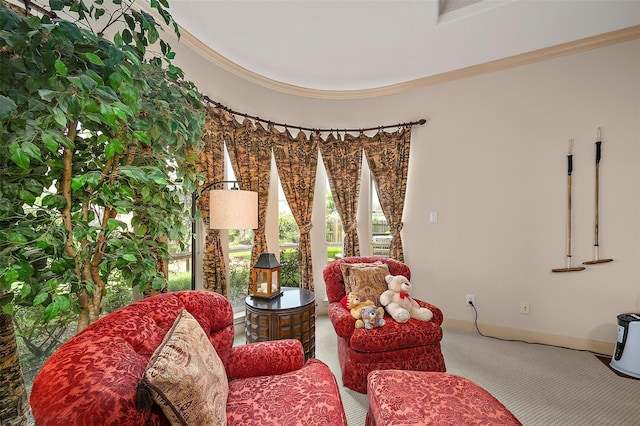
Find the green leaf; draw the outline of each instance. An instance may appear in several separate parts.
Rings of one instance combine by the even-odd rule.
[[[119,227],[126,230],[127,226],[124,222],[114,219],[108,219],[108,223],[107,225],[109,230],[111,231],[116,229]]]
[[[49,194],[42,198],[42,203],[43,207],[52,207],[57,209],[61,209],[65,207],[67,202],[63,195],[57,194]]]
[[[20,233],[16,232],[13,232],[9,234],[9,241],[14,244],[26,244],[28,241],[26,237]]]
[[[35,297],[33,301],[33,306],[36,306],[41,304],[47,300],[49,296],[49,294],[45,292],[46,293],[40,293],[37,295]]]
[[[30,285],[26,283],[22,286],[20,293],[21,297],[23,298],[27,298],[30,294],[32,290]]]
[[[82,176],[77,176],[73,177],[71,182],[71,186],[74,191],[76,191],[82,188],[85,184],[87,180],[87,176],[85,175],[80,175]]]
[[[61,10],[63,10],[64,4],[63,0],[49,0],[49,6],[52,11]]]
[[[52,110],[52,114],[53,112],[54,119],[60,126],[65,127],[66,127],[67,123],[67,121],[66,117],[64,113],[61,109],[57,107],[53,107]]]
[[[126,186],[122,186],[119,188],[119,192],[124,195],[132,199],[135,199],[135,194],[132,189]]]
[[[101,104],[100,109],[101,107],[101,113],[104,119],[104,121],[114,127],[118,124],[117,117],[110,106],[104,106],[104,104]]]
[[[3,277],[4,281],[8,284],[11,284],[16,281],[19,277],[19,273],[17,270],[13,269],[8,269],[10,270],[6,271]]]
[[[32,205],[35,203],[36,197],[30,192],[26,190],[22,189],[19,192],[19,196],[20,198],[25,204]]]
[[[80,80],[85,87],[90,90],[92,90],[97,87],[98,83],[93,79],[89,76],[84,74],[79,76]]]
[[[54,66],[59,75],[63,76],[61,77],[66,77],[67,75],[68,70],[66,66],[61,60],[57,59],[54,64]]]
[[[127,104],[131,104],[135,102],[139,99],[139,92],[132,85],[128,84],[122,84],[119,88],[119,92],[123,98],[124,102]]]
[[[144,183],[148,182],[149,180],[146,174],[140,169],[135,167],[125,166],[121,166],[119,169],[121,173],[130,178],[134,180],[139,182]]]
[[[119,101],[119,98],[115,92],[110,87],[106,86],[99,86],[95,91],[95,93],[103,97],[112,101]]]
[[[139,131],[134,131],[133,134],[134,138],[144,143],[149,143],[150,141],[149,137],[146,134],[146,133]]]
[[[164,288],[166,285],[166,280],[155,276],[152,282],[152,288],[156,290],[160,290]]]
[[[95,188],[98,186],[101,180],[101,176],[100,172],[94,171],[96,172],[90,172],[86,175],[87,177],[87,184],[92,187]]]
[[[49,151],[53,153],[57,152],[59,146],[55,139],[52,135],[45,133],[42,136],[42,141],[45,146]]]
[[[88,53],[90,52],[86,53],[85,54],[85,58],[90,62],[96,65],[100,66],[104,66],[104,63],[100,57],[92,53]]]
[[[83,35],[78,26],[71,22],[65,20],[59,21],[58,27],[66,33],[70,37],[74,40],[79,41],[83,39]]]
[[[121,258],[129,262],[133,262],[137,261],[136,257],[134,255],[130,254],[125,254],[121,256]]]
[[[124,51],[126,57],[131,61],[135,67],[136,68],[140,68],[142,65],[139,58],[132,52],[128,50],[126,50],[127,51]],[[123,31],[123,38],[125,34],[125,32],[128,30],[124,30],[126,31]]]
[[[47,89],[40,89],[39,88],[38,93],[41,99],[46,102],[50,102],[55,99],[56,95],[58,94],[56,91]]]
[[[80,78],[81,77],[75,76],[70,76],[66,79],[79,89],[84,91],[84,87]]]
[[[127,120],[127,116],[125,112],[121,109],[117,107],[114,106],[112,109],[113,113],[121,120],[123,121]]]
[[[144,236],[147,232],[148,229],[147,226],[143,225],[139,225],[139,226],[135,228],[135,234],[139,236]]]
[[[9,98],[2,95],[0,95],[0,119],[8,117],[11,113],[17,109],[17,106],[13,100]]]
[[[50,267],[52,272],[54,272],[58,274],[60,274],[64,273],[66,269],[64,265],[60,262],[56,261],[53,261]]]
[[[165,176],[157,176],[153,179],[156,184],[164,186],[169,185],[169,182]]]
[[[59,307],[60,311],[64,311],[63,312],[67,311],[70,307],[70,301],[68,297],[64,295],[60,295],[56,296],[55,301],[54,303]]]
[[[129,29],[124,29],[121,37],[124,43],[127,44],[131,43],[132,41],[132,36],[131,31],[127,30]],[[126,14],[125,16],[125,21],[126,19]]]
[[[59,310],[60,309],[58,305],[54,303],[51,303],[46,307],[43,315],[43,319],[45,323],[49,322],[52,319],[58,314]]]
[[[159,38],[159,34],[155,26],[153,26],[149,28],[148,35],[148,40],[150,44],[154,44]]]
[[[9,150],[11,154],[11,158],[14,163],[19,167],[24,170],[28,170],[30,165],[30,161],[29,157],[21,148],[18,144],[14,142],[9,146]]]
[[[24,153],[30,157],[39,160],[41,160],[41,151],[36,145],[29,141],[24,141],[21,147],[21,148]]]
[[[116,152],[115,145],[111,143],[108,143],[105,148],[105,155],[106,159],[108,159],[112,158],[115,154]]]

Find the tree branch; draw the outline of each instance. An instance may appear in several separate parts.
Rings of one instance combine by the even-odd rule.
[[[73,247],[73,224],[71,214],[72,201],[71,194],[71,181],[73,172],[72,168],[73,164],[73,149],[65,146],[63,150],[63,177],[61,185],[62,187],[62,195],[66,201],[65,207],[61,210],[64,225],[68,234],[65,243],[65,251],[67,255],[73,258],[76,262],[76,271],[80,277],[77,261],[77,254]],[[67,136],[73,148],[75,144],[77,122],[70,122],[67,127]]]

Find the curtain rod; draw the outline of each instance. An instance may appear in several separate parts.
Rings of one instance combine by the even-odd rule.
[[[417,121],[393,124],[394,125],[385,125],[373,127],[352,129],[347,128],[343,129],[334,128],[330,129],[314,128],[305,127],[301,126],[289,125],[285,123],[279,123],[263,119],[257,116],[250,115],[246,113],[235,111],[218,102],[212,100],[208,96],[204,95],[205,101],[210,104],[231,114],[240,116],[264,123],[265,123],[271,126],[277,126],[302,130],[310,131],[318,133],[327,132],[331,133],[334,132],[347,132],[351,133],[358,132],[362,133],[366,131],[379,130],[391,128],[406,128],[418,125],[423,125],[428,121],[425,119],[421,119]]]

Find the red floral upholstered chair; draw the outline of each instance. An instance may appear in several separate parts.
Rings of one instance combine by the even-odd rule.
[[[310,359],[305,365],[302,344],[297,340],[282,340],[234,346],[233,310],[227,299],[216,293],[204,291],[183,291],[155,296],[136,303],[103,317],[61,346],[44,365],[34,381],[30,401],[37,426],[57,425],[100,426],[168,425],[169,421],[160,408],[150,402],[150,409],[139,411],[140,395],[138,386],[156,349],[170,346],[162,340],[174,334],[176,318],[187,317],[194,334],[198,334],[213,345],[216,364],[222,366],[219,383],[228,393],[219,405],[228,425],[346,425],[346,419],[336,379],[327,366],[317,359]],[[201,394],[204,389],[187,385],[187,392],[190,397]],[[191,360],[194,352],[183,354],[173,351],[177,358]],[[198,375],[191,375],[180,383],[198,383]],[[206,364],[201,371],[206,376],[210,367]],[[178,424],[190,424],[188,420]]]
[[[373,329],[355,328],[355,321],[350,312],[340,303],[346,293],[342,269],[348,264],[381,262],[388,265],[390,275],[403,275],[411,280],[411,272],[407,265],[397,260],[379,257],[348,257],[331,262],[322,271],[329,303],[328,314],[337,335],[339,360],[344,386],[363,393],[367,392],[367,374],[372,371],[389,369],[446,372],[445,363],[441,350],[442,328],[443,315],[439,308],[423,301],[416,300],[421,306],[429,308],[433,314],[433,318],[427,322],[411,319],[405,323],[398,323],[385,313],[386,325]]]

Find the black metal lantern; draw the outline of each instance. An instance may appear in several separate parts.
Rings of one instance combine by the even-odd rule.
[[[249,294],[254,297],[269,299],[282,295],[281,286],[281,266],[273,253],[262,253],[252,270],[252,276]]]

